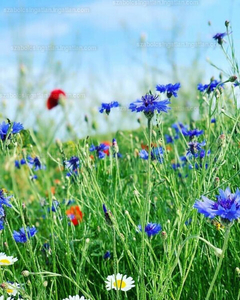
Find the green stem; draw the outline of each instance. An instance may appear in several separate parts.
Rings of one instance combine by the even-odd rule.
[[[219,271],[221,267],[224,256],[225,253],[228,245],[228,243],[230,232],[230,226],[229,224],[226,228],[226,231],[224,237],[224,245],[223,243],[222,253],[218,262],[218,264],[213,278],[210,286],[205,300],[211,299],[210,298],[210,296],[215,282],[218,275]]]
[[[151,181],[151,150],[152,130],[152,124],[151,122],[152,118],[148,118],[148,159],[147,184],[146,195],[146,199],[143,198],[142,211],[141,223],[142,229],[141,251],[141,267],[140,271],[141,281],[141,298],[142,300],[146,300],[146,295],[145,278],[144,280],[145,272],[145,227],[149,219],[150,207],[150,197],[151,185],[150,187]]]

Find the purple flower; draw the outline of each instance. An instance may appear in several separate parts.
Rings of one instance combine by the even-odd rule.
[[[145,231],[149,237],[157,234],[162,229],[160,224],[154,223],[148,223],[145,227]],[[138,225],[139,230],[142,231],[142,229],[141,225]]]
[[[111,108],[115,107],[119,107],[120,106],[118,102],[116,101],[109,103],[102,103],[100,109],[99,107],[99,112],[102,113],[105,111],[106,111],[106,113],[108,116],[111,110]]]
[[[240,217],[240,192],[238,188],[235,193],[231,193],[231,191],[229,187],[225,190],[219,189],[219,195],[216,196],[217,200],[217,202],[211,200],[204,196],[202,196],[203,201],[196,201],[193,207],[197,209],[199,213],[201,213],[205,215],[205,217],[213,218],[217,216],[219,216],[224,219],[231,221]]]
[[[179,96],[177,94],[177,92],[181,86],[180,83],[176,83],[176,84],[159,85],[156,86],[156,91],[161,92],[159,93],[163,93],[167,92],[167,97],[170,98],[173,96],[175,97]]]
[[[28,239],[34,236],[37,232],[36,228],[34,227],[31,228],[27,227],[26,228],[26,233],[25,230],[23,227],[19,230],[19,232],[14,230],[13,235],[14,240],[19,243],[23,243],[27,242]]]

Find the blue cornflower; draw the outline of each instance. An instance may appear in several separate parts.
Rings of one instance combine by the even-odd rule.
[[[7,137],[8,131],[10,127],[10,124],[8,123],[2,122],[0,125],[0,136],[3,141],[5,141],[6,137]],[[24,129],[22,124],[20,123],[18,123],[14,122],[12,127],[11,129],[11,133],[10,131],[9,136],[10,138],[10,134],[16,134],[20,132],[20,131]]]
[[[58,207],[59,207],[59,202],[57,200],[53,200],[51,210],[53,211],[51,212],[56,212]],[[50,208],[48,208],[48,212],[50,212]]]
[[[188,126],[183,124],[179,122],[178,124],[174,123],[173,125],[172,123],[172,128],[174,128],[174,131],[175,129],[177,135],[176,136],[175,139],[178,139],[179,138],[178,134],[181,132],[184,134],[182,135],[186,135],[186,134],[188,130]]]
[[[176,170],[182,166],[178,163],[176,164],[174,163],[170,166],[172,166],[173,170]]]
[[[219,189],[219,195],[216,196],[217,200],[217,202],[211,200],[204,196],[202,196],[203,201],[196,201],[193,207],[197,209],[199,213],[201,213],[205,215],[205,217],[213,218],[217,216],[219,216],[224,219],[231,221],[240,217],[240,192],[238,188],[235,193],[231,193],[231,191],[229,187],[227,187],[225,191],[221,189]]]
[[[15,167],[19,169],[20,169],[20,166],[26,164],[26,160],[25,159],[21,159],[19,162],[19,160],[15,160]]]
[[[222,44],[224,40],[223,38],[227,35],[229,34],[225,32],[223,33],[218,33],[213,36],[213,40],[214,38],[218,43],[219,45],[223,45]]]
[[[96,146],[92,145],[89,149],[92,153],[92,151],[96,151],[99,159],[103,159],[105,156],[109,148],[109,146],[102,143],[98,146]]]
[[[164,151],[162,147],[154,147],[156,148],[152,148],[151,153],[151,160],[158,160],[161,164],[163,161],[163,157]],[[149,155],[147,151],[145,150],[141,150],[139,154],[140,157],[145,160],[148,160]]]
[[[180,83],[176,83],[176,84],[159,85],[156,86],[156,91],[161,92],[159,93],[163,93],[167,92],[167,97],[170,98],[173,96],[175,97],[179,96],[177,94],[177,92],[181,86]]]
[[[165,134],[166,144],[173,143],[174,141],[173,137],[171,135]]]
[[[18,123],[14,122],[12,128],[12,132],[13,134],[17,134],[18,133],[24,129],[23,125],[20,123]]]
[[[204,141],[200,143],[196,141],[193,141],[188,143],[189,147],[187,151],[187,156],[192,155],[194,156],[198,151],[202,150],[202,146],[205,146],[206,144],[206,142]]]
[[[194,130],[183,131],[183,135],[188,136],[189,136],[190,139],[193,139],[194,136],[198,136],[202,135],[204,131],[202,130],[196,129],[192,129]]]
[[[160,224],[154,223],[148,223],[145,227],[145,231],[149,237],[157,234],[162,229]],[[139,230],[142,231],[142,229],[141,225],[138,225]]]
[[[112,215],[110,211],[108,211],[104,203],[103,205],[103,209],[105,217],[106,222],[110,225],[112,225],[112,220],[111,219]]]
[[[220,81],[214,80],[213,80],[209,83],[211,84],[206,84],[204,85],[200,83],[199,85],[198,83],[198,89],[200,92],[204,92],[205,91],[209,94],[215,90],[217,88],[225,86],[223,85],[225,84]]]
[[[38,178],[37,175],[31,175],[30,178],[32,181],[37,179]]]
[[[3,230],[4,228],[4,223],[1,219],[0,221],[0,230]]]
[[[66,167],[71,171],[75,171],[79,168],[80,162],[79,158],[76,156],[72,156],[69,160],[65,162]]]
[[[4,219],[5,217],[5,211],[3,207],[1,205],[0,208],[0,219]]]
[[[45,165],[43,165],[38,157],[33,158],[29,156],[27,156],[27,162],[30,168],[34,168],[35,171],[42,169],[45,169],[46,168]]]
[[[99,112],[102,113],[104,112],[105,109],[107,115],[109,115],[109,114],[111,110],[111,108],[115,107],[119,107],[120,106],[118,102],[116,101],[114,101],[110,103],[102,103],[100,109],[99,107]]]
[[[104,254],[103,258],[105,259],[109,259],[111,256],[111,255],[110,251],[108,251]]]
[[[37,233],[37,229],[33,226],[32,228],[27,227],[25,233],[25,229],[22,227],[19,231],[19,232],[14,230],[13,235],[14,240],[19,243],[23,243],[27,242],[28,239],[32,237]]]
[[[216,123],[216,119],[214,118],[212,118],[211,121],[211,123]]]
[[[157,95],[153,95],[150,93],[143,96],[142,96],[141,100],[139,99],[129,105],[129,108],[133,113],[134,111],[139,112],[144,112],[144,114],[148,117],[152,118],[155,110],[159,113],[161,112],[165,112],[167,113],[170,108],[169,106],[168,108],[168,104],[170,104],[170,101],[168,100],[159,101],[158,98],[160,97]]]
[[[12,207],[10,203],[9,204],[9,199],[13,197],[11,196],[5,197],[4,194],[3,190],[0,190],[0,206],[5,205],[9,207]]]

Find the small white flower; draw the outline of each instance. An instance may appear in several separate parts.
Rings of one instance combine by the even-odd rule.
[[[17,258],[13,258],[13,256],[8,256],[4,253],[0,253],[0,266],[6,266],[14,264],[18,259]]]
[[[8,294],[9,295],[16,296],[18,294],[20,287],[21,286],[17,283],[14,283],[8,282],[4,284],[5,286],[4,288]]]
[[[69,296],[69,298],[62,299],[65,300],[88,300],[90,299],[85,299],[83,295],[80,299],[80,296],[78,295],[74,296]]]
[[[107,278],[106,285],[106,289],[108,290],[112,289],[126,291],[130,290],[131,288],[135,286],[134,283],[134,281],[132,277],[128,277],[127,279],[127,275],[123,275],[119,273],[115,276],[116,275],[109,275]]]

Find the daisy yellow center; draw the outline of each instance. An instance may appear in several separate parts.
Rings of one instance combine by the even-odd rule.
[[[12,294],[14,290],[10,288],[6,289],[7,293]]]
[[[118,289],[123,288],[127,287],[126,286],[126,283],[125,282],[121,280],[118,280],[113,283],[113,284],[116,288],[116,284]]]
[[[11,264],[11,263],[8,259],[4,258],[6,259],[2,259],[1,258],[0,263],[5,264]]]

